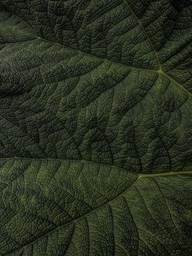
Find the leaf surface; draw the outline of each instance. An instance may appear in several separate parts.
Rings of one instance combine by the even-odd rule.
[[[1,200],[1,234],[0,239],[1,255],[120,255],[174,255],[180,255],[181,249],[183,253],[191,252],[191,240],[190,232],[192,221],[191,211],[192,207],[190,196],[192,191],[191,171],[172,173],[150,174],[137,175],[115,167],[79,161],[54,160],[15,159],[1,160],[0,186],[2,195]]]
[[[0,255],[44,256],[71,255],[116,255],[145,256],[158,255],[191,255],[192,234],[191,230],[192,210],[191,206],[192,124],[192,12],[190,1],[183,2],[163,0],[148,1],[124,0],[103,1],[83,0],[55,1],[25,0],[0,0],[0,159],[0,185],[2,189],[0,227]]]

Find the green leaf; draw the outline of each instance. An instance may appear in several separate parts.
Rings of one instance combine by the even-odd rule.
[[[34,256],[45,255],[127,255],[184,255],[192,251],[191,245],[192,241],[191,233],[192,223],[192,205],[191,198],[192,188],[191,171],[175,173],[170,172],[158,174],[135,174],[116,167],[82,161],[52,160],[37,160],[17,158],[1,160],[0,185],[2,196],[0,200],[1,208],[1,232],[0,239],[1,255],[30,255]]]
[[[45,256],[70,255],[127,256],[147,256],[190,255],[192,251],[192,201],[190,197],[192,186],[191,172],[192,160],[192,9],[190,1],[146,0],[96,0],[44,0],[0,0],[0,172],[1,205],[0,212],[0,255]]]

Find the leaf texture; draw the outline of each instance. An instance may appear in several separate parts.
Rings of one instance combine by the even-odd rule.
[[[190,195],[192,191],[191,172],[151,174],[138,175],[115,167],[79,161],[55,160],[43,160],[17,159],[1,160],[1,190],[2,194],[1,203],[1,227],[0,246],[2,255],[29,255],[33,256],[46,255],[164,255],[180,255],[181,250],[188,253],[192,241],[190,235],[192,224],[192,217],[190,213],[192,209]]]
[[[85,255],[112,256],[144,256],[192,255],[192,203],[191,199],[192,131],[192,9],[190,1],[183,2],[163,0],[146,1],[142,0],[70,0],[66,1],[60,0],[0,0],[0,181],[1,194],[0,241],[0,255],[29,256]]]

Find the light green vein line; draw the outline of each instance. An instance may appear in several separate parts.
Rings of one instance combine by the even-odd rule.
[[[149,43],[149,44],[151,47],[156,57],[157,62],[158,62],[159,67],[159,71],[161,68],[162,70],[160,60],[158,55],[153,45],[153,44],[150,39],[142,23],[132,9],[129,5],[127,1],[128,0],[123,0],[126,5],[127,5],[134,17],[137,21],[139,25],[143,31]]]
[[[168,172],[164,173],[166,172],[151,174],[139,174],[138,180],[140,179],[147,178],[151,178],[166,177],[173,176],[188,175],[192,175],[192,171],[179,171],[177,172]]]
[[[0,162],[3,161],[8,161],[12,160],[17,161],[29,161],[44,162],[48,162],[61,161],[69,163],[77,163],[93,165],[97,165],[105,167],[112,167],[124,172],[125,173],[129,173],[133,175],[139,175],[139,179],[141,178],[159,176],[173,176],[185,174],[191,174],[192,172],[192,170],[191,169],[182,171],[178,171],[160,170],[161,172],[155,174],[147,173],[142,173],[134,172],[130,170],[116,166],[117,165],[106,164],[94,161],[82,160],[69,159],[55,158],[34,158],[20,157],[12,156],[14,157],[0,158]],[[1,171],[1,166],[0,169]]]

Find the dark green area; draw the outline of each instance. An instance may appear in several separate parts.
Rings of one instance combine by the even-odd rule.
[[[29,256],[149,256],[192,256],[192,202],[191,197],[192,181],[191,177],[192,155],[192,9],[191,1],[147,0],[29,0],[0,0],[0,166],[0,255]]]

